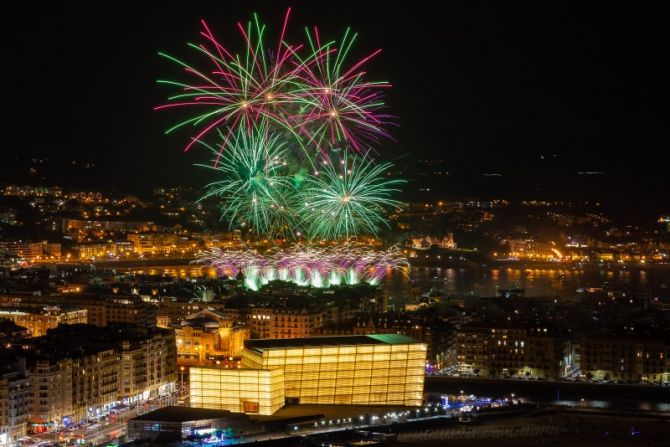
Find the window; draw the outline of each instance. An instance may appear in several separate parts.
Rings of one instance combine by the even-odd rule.
[[[247,413],[258,413],[259,411],[259,406],[258,402],[246,401],[243,402],[244,412]]]

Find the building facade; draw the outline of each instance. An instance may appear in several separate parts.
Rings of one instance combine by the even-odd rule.
[[[564,369],[565,342],[553,329],[546,326],[484,323],[472,323],[461,326],[456,332],[454,351],[458,369],[462,373],[478,375],[484,377],[557,379],[562,376]]]
[[[152,255],[159,254],[168,254],[177,250],[178,246],[178,239],[177,234],[171,233],[164,233],[152,232],[150,233],[132,233],[127,235],[127,240],[133,244],[135,253],[140,254],[148,254]]]
[[[228,410],[233,412],[266,415],[271,415],[281,408],[285,403],[284,386],[284,371],[280,369],[261,369],[239,368],[224,369],[191,367],[189,381],[190,403],[191,407]]]
[[[320,309],[311,309],[301,308],[297,309],[283,308],[271,308],[257,307],[252,309],[249,322],[251,329],[251,336],[257,338],[295,338],[308,337],[314,334],[315,329],[321,327],[327,320],[326,313]]]
[[[26,436],[27,430],[27,424],[31,403],[30,382],[25,373],[25,364],[15,367],[12,365],[2,365],[5,367],[0,367],[1,374],[0,375],[0,445],[14,443],[18,440]]]
[[[375,334],[377,335],[299,338],[295,339],[259,339],[246,341],[242,358],[243,373],[235,370],[215,369],[201,370],[194,376],[192,367],[190,381],[191,404],[234,411],[241,409],[245,412],[275,411],[281,399],[288,403],[314,404],[381,405],[419,406],[422,402],[426,359],[426,345],[408,337],[396,334]],[[231,393],[228,387],[237,384],[251,393],[258,392],[257,386],[263,386],[264,403],[249,400],[240,396],[228,399],[222,395]],[[245,374],[257,374],[259,378],[256,382],[249,379]],[[242,380],[253,381],[242,387]],[[282,393],[278,392],[281,381],[283,385]],[[207,392],[206,389],[219,390]]]
[[[32,384],[32,408],[30,420],[35,426],[37,431],[47,430],[54,421],[60,421],[62,417],[73,415],[73,362],[71,358],[63,359],[37,359],[35,363],[30,366],[29,374]]]
[[[45,337],[33,338],[25,350],[28,360],[27,375],[31,382],[32,398],[30,421],[36,431],[46,431],[52,429],[66,417],[73,422],[99,417],[118,405],[142,401],[174,390],[176,379],[176,352],[174,331],[159,329],[146,333],[132,329],[103,329],[88,325],[79,325],[67,330],[62,326],[52,331]]]
[[[410,337],[427,345],[427,359],[435,368],[440,369],[446,366],[446,358],[449,352],[452,333],[451,326],[438,318],[428,317],[419,317],[411,314],[393,313],[382,313],[378,314],[360,314],[351,319],[326,325],[322,327],[314,329],[312,335],[323,336],[346,335],[361,335],[394,333]]]
[[[583,336],[580,343],[581,350],[580,365],[582,375],[590,379],[610,380],[620,382],[638,383],[643,382],[651,383],[670,382],[670,343],[662,337],[642,337],[635,335],[617,335],[608,333],[606,334],[593,334]]]
[[[44,296],[28,295],[0,295],[0,306],[5,309],[12,310],[18,308],[32,308],[31,313],[39,313],[45,307],[60,307],[65,301],[68,306],[86,310],[86,323],[101,327],[116,323],[131,324],[141,328],[151,328],[156,326],[156,307],[148,303],[143,302],[141,298],[135,295],[95,294],[85,294],[71,293],[73,294]]]
[[[168,331],[155,331],[148,337],[132,340],[123,340],[119,350],[120,366],[117,362],[119,372],[118,393],[117,400],[126,404],[131,404],[168,391],[173,387],[176,381],[177,367],[177,353],[174,332]]]
[[[24,327],[29,330],[30,336],[35,337],[46,335],[48,329],[54,328],[61,324],[84,324],[88,322],[87,314],[87,310],[79,308],[65,309],[55,306],[46,306],[40,310],[35,308],[19,309],[0,309],[0,318],[8,319],[20,326]]]
[[[204,310],[188,316],[182,321],[181,325],[175,328],[177,352],[177,361],[179,365],[198,365],[213,364],[231,357],[239,357],[244,347],[244,341],[249,338],[249,331],[246,326],[237,324],[233,321],[216,312],[208,310]]]

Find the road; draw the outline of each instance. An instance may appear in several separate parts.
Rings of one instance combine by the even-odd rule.
[[[163,396],[162,397],[133,407],[119,410],[118,414],[110,416],[105,420],[100,420],[97,422],[79,427],[73,430],[62,430],[30,435],[22,445],[29,447],[43,446],[47,444],[57,443],[82,441],[87,445],[90,443],[97,445],[112,441],[125,435],[127,431],[127,420],[134,417],[157,409],[167,405],[176,405],[177,395]]]

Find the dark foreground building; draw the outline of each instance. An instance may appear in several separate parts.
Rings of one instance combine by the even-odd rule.
[[[219,439],[260,432],[263,428],[258,423],[252,420],[246,415],[223,410],[169,406],[154,411],[128,420],[128,440],[140,440],[160,442],[167,442],[191,438],[196,438],[204,436],[213,436]]]

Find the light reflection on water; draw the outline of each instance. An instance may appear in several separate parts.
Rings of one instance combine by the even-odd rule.
[[[410,280],[416,285],[421,293],[434,289],[446,295],[463,295],[494,296],[502,289],[524,289],[526,296],[551,296],[572,297],[576,295],[578,288],[601,287],[605,284],[612,288],[649,288],[652,297],[666,298],[670,296],[670,269],[646,270],[608,270],[597,268],[574,269],[568,268],[542,268],[500,267],[483,269],[426,267],[412,267],[408,276],[395,272],[385,279],[383,285],[398,304],[406,300],[410,291]],[[178,265],[176,266],[149,266],[124,269],[118,270],[137,274],[166,275],[178,277],[183,279],[204,277],[215,278],[217,273],[211,267],[191,265]]]
[[[596,268],[575,269],[565,268],[521,268],[517,267],[478,269],[422,267],[412,267],[411,272],[412,280],[422,292],[432,289],[442,292],[446,295],[467,295],[490,296],[497,295],[499,290],[510,289],[524,289],[526,296],[551,296],[572,297],[577,295],[577,288],[596,288],[606,286],[610,288],[632,289],[649,288],[652,297],[666,298],[670,296],[670,269],[663,269],[646,271],[642,270],[607,270]],[[403,290],[409,290],[409,280],[400,276],[392,276],[385,281],[391,295],[403,295]]]
[[[178,266],[134,267],[123,269],[124,268],[116,269],[121,272],[130,273],[141,275],[164,275],[181,278],[181,279],[206,277],[211,278],[216,278],[216,272],[214,268],[205,266],[194,266],[188,265],[186,266]]]

